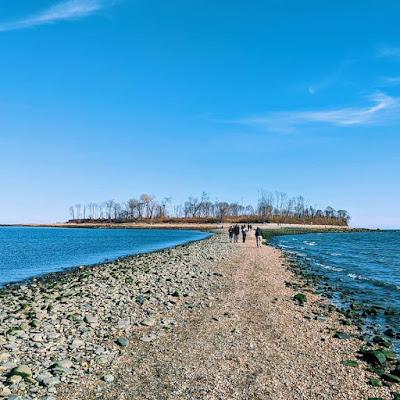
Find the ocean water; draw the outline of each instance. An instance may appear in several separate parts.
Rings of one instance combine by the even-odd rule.
[[[13,282],[18,282],[26,279],[76,266],[94,264],[124,256],[148,252],[162,249],[209,237],[208,233],[190,230],[129,229],[42,228],[16,227],[0,227],[0,286]]]
[[[400,231],[379,231],[377,232],[331,233],[279,236],[273,238],[272,243],[290,254],[310,272],[322,278],[320,288],[324,288],[327,293],[338,306],[346,307],[353,303],[378,307],[377,315],[370,315],[364,316],[366,327],[372,329],[377,328],[380,333],[391,327],[396,332],[400,332]]]

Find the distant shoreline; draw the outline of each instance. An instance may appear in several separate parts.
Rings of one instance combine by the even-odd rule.
[[[72,223],[67,222],[63,223],[17,224],[0,224],[0,227],[38,227],[61,228],[91,228],[128,229],[185,229],[206,230],[225,229],[234,224],[229,222],[213,223],[151,223],[143,222],[121,223]],[[365,228],[352,228],[347,226],[335,225],[319,225],[297,224],[260,223],[252,223],[252,227],[259,227],[264,230],[287,228],[299,228],[313,230],[327,230],[348,231],[364,229]],[[241,225],[245,223],[237,223]],[[364,230],[368,231],[371,229],[366,229]]]

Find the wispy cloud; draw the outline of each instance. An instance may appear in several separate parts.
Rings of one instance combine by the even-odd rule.
[[[310,95],[314,95],[330,86],[334,83],[338,82],[344,71],[346,69],[352,64],[354,63],[354,59],[348,59],[348,58],[343,61],[333,70],[324,78],[309,85],[308,88],[308,92]]]
[[[400,85],[400,76],[390,76],[392,77],[386,76],[382,76],[384,77],[379,77],[377,80],[378,85],[383,86],[395,86]]]
[[[260,116],[254,116],[232,121],[235,123],[253,126],[263,127],[271,131],[286,132],[293,132],[300,126],[315,124],[325,124],[345,127],[361,125],[365,125],[381,123],[385,121],[391,121],[399,116],[400,108],[400,100],[382,93],[377,93],[368,97],[372,105],[364,107],[351,107],[325,110],[303,111],[289,111],[268,113]]]
[[[380,57],[396,58],[400,58],[400,47],[390,46],[381,46],[377,48],[377,56]]]
[[[18,20],[0,23],[0,32],[4,32],[9,31],[33,27],[35,26],[49,24],[59,21],[73,20],[91,15],[102,9],[103,9],[112,5],[116,2],[112,0],[65,0],[37,13]]]

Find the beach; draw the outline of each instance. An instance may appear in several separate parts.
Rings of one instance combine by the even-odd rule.
[[[370,377],[378,378],[357,353],[364,342],[358,338],[356,327],[348,324],[340,313],[293,272],[288,261],[280,250],[267,246],[257,249],[253,234],[249,234],[247,243],[231,244],[224,228],[209,239],[153,253],[129,257],[93,267],[77,269],[36,280],[29,284],[6,289],[1,292],[0,329],[0,395],[6,398],[10,393],[32,399],[308,399],[365,399],[372,398],[393,399],[391,392],[400,391],[397,384],[375,388],[369,382]],[[306,301],[295,301],[294,296],[300,293],[306,295]]]

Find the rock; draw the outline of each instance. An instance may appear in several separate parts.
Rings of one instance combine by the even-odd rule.
[[[66,368],[68,369],[72,368],[73,364],[72,361],[71,361],[67,359],[63,359],[63,360],[56,361],[51,367],[53,369],[58,367],[62,368]]]
[[[8,381],[10,384],[15,385],[19,384],[23,379],[20,375],[11,375],[10,377],[9,375]]]
[[[47,377],[42,380],[42,384],[47,387],[51,387],[60,384],[60,379],[56,377]]]
[[[395,333],[393,329],[391,328],[389,328],[383,332],[386,335],[390,337],[395,337]]]
[[[32,377],[32,372],[28,365],[20,365],[12,370],[11,375],[14,375],[19,376],[23,378],[27,378]]]
[[[129,340],[127,338],[123,337],[118,337],[120,338],[117,338],[116,342],[119,346],[124,347],[128,346],[129,344]]]
[[[158,338],[157,337],[155,334],[148,334],[150,335],[146,335],[142,337],[141,338],[140,340],[144,342],[150,342]]]
[[[382,382],[378,379],[373,377],[370,377],[369,380],[369,384],[374,387],[380,387],[382,386]]]
[[[301,293],[296,293],[298,294],[294,295],[293,299],[301,305],[303,305],[307,302],[307,298],[305,294]]]
[[[343,332],[336,332],[333,337],[339,339],[347,339],[351,338],[351,335],[347,333]]]
[[[98,320],[96,316],[90,315],[86,315],[84,319],[85,322],[89,324],[97,324],[98,322]]]
[[[38,328],[40,325],[40,321],[37,319],[33,319],[30,323],[31,327],[36,328]]]
[[[109,374],[103,376],[103,381],[108,382],[106,383],[110,383],[114,382],[115,379],[113,375]]]
[[[7,361],[10,357],[11,356],[10,353],[3,351],[4,352],[0,352],[0,362]]]
[[[344,366],[356,367],[358,366],[358,362],[354,360],[345,360],[341,362]]]
[[[0,383],[0,397],[7,397],[11,395],[11,390],[7,387]]]
[[[373,341],[373,343],[375,343],[385,347],[389,347],[391,346],[391,342],[388,340],[382,337],[377,335],[378,336],[374,336]]]
[[[33,342],[39,343],[43,342],[43,338],[41,334],[36,334],[34,335],[33,335],[31,339],[32,339]]]
[[[361,352],[363,355],[365,360],[370,363],[376,364],[382,366],[386,363],[387,360],[385,354],[380,350],[369,350]]]
[[[397,359],[397,356],[395,352],[390,350],[385,349],[381,349],[381,351],[389,361],[393,361]]]
[[[96,357],[95,360],[96,363],[102,365],[107,363],[108,361],[108,357],[105,355],[100,355]]]
[[[119,319],[117,324],[117,328],[121,330],[125,330],[129,328],[130,326],[130,322],[129,318],[125,319]]]
[[[73,367],[73,363],[69,360],[66,359],[58,361],[51,365],[50,369],[51,369],[53,374],[56,375],[63,375],[68,374],[72,372],[71,368]]]
[[[145,326],[152,327],[155,325],[156,325],[157,321],[155,317],[151,317],[144,319],[141,323],[141,325]]]
[[[396,383],[400,383],[400,377],[391,374],[385,373],[386,374],[382,374],[381,378],[388,382]]]
[[[85,342],[83,340],[76,338],[72,341],[72,342],[70,346],[71,349],[76,349],[82,347],[86,346],[85,345]]]

